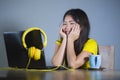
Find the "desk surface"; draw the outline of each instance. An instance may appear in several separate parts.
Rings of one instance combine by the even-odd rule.
[[[70,71],[66,70],[54,71],[45,72],[41,71],[36,71],[26,70],[28,71],[24,70],[0,70],[0,80],[16,80],[14,79],[21,80],[120,80],[120,73],[119,69],[118,71],[108,70],[104,70],[102,71],[98,70],[100,71],[96,70],[78,70]]]

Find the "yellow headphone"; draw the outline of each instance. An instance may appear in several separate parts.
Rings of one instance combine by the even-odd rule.
[[[22,39],[23,47],[27,49],[28,49],[28,54],[29,58],[33,58],[35,60],[39,60],[41,57],[41,50],[37,48],[34,46],[28,48],[25,41],[25,38],[28,33],[34,30],[40,30],[40,31],[42,34],[44,38],[43,48],[46,47],[47,43],[47,38],[46,34],[41,28],[33,27],[31,28],[30,28],[24,31],[23,36],[22,34]]]

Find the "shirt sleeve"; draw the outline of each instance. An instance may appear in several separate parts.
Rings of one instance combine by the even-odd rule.
[[[89,39],[85,44],[83,48],[83,51],[87,51],[95,55],[97,55],[98,51],[98,47],[97,42],[93,39]]]

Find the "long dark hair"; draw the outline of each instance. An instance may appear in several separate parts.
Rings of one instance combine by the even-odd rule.
[[[74,46],[76,54],[77,55],[81,52],[85,43],[89,38],[90,26],[89,21],[87,15],[83,10],[79,9],[71,9],[67,11],[63,17],[63,22],[65,18],[67,15],[68,15],[72,17],[75,22],[79,24],[81,29],[82,29],[80,33],[79,38],[74,42]]]

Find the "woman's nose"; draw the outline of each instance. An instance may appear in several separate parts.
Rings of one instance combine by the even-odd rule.
[[[67,24],[66,27],[66,29],[71,27],[70,26],[70,25]]]
[[[68,30],[70,28],[67,26],[66,25],[65,30]]]

